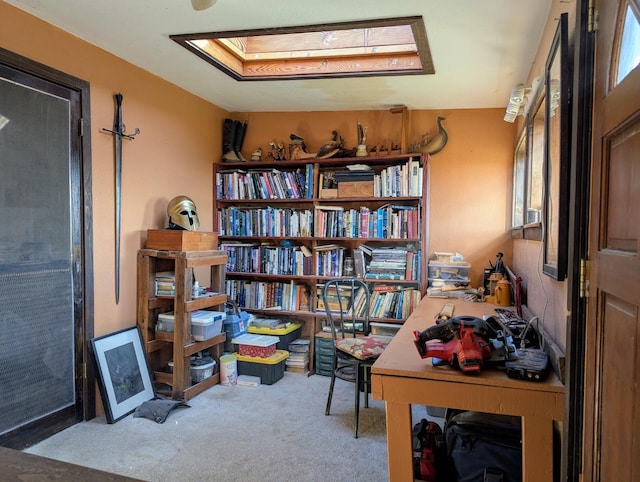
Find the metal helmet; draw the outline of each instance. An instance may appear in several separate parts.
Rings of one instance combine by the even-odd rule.
[[[169,201],[167,208],[167,213],[169,217],[169,229],[181,229],[191,231],[196,231],[199,227],[199,221],[195,204],[188,196],[178,196]]]

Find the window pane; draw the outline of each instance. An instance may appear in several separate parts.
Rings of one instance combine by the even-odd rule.
[[[515,151],[514,162],[513,193],[512,227],[524,226],[524,209],[525,177],[525,170],[527,153],[526,132],[526,128],[521,136]]]
[[[532,135],[531,158],[529,163],[528,182],[528,191],[527,214],[526,223],[535,223],[540,222],[541,218],[543,194],[543,168],[545,148],[544,129],[545,131],[545,112],[544,91],[539,95],[543,96],[541,101],[534,115],[532,123]]]
[[[626,10],[622,38],[619,51],[618,67],[618,71],[616,79],[616,84],[620,83],[640,62],[640,26],[638,20],[629,5]]]

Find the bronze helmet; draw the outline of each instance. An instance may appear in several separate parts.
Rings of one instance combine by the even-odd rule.
[[[197,231],[199,227],[199,221],[195,204],[188,196],[176,196],[168,204],[167,209],[167,213],[169,217],[169,229],[181,229],[191,231]]]

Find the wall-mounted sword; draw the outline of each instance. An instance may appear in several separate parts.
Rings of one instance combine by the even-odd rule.
[[[120,245],[121,223],[121,206],[122,202],[121,197],[122,175],[122,138],[133,140],[135,136],[141,132],[137,127],[133,134],[125,134],[126,127],[122,120],[122,104],[123,96],[120,92],[114,95],[116,106],[113,129],[102,128],[103,132],[111,133],[114,137],[115,157],[115,296],[116,304],[119,304],[120,280]]]

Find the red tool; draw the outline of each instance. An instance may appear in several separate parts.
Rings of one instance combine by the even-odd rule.
[[[490,359],[492,350],[488,337],[489,330],[484,320],[470,316],[460,316],[452,318],[445,322],[430,327],[421,332],[414,331],[414,342],[422,358],[434,357],[434,365],[446,363],[455,367],[459,367],[464,373],[471,374],[479,373],[485,360]]]

